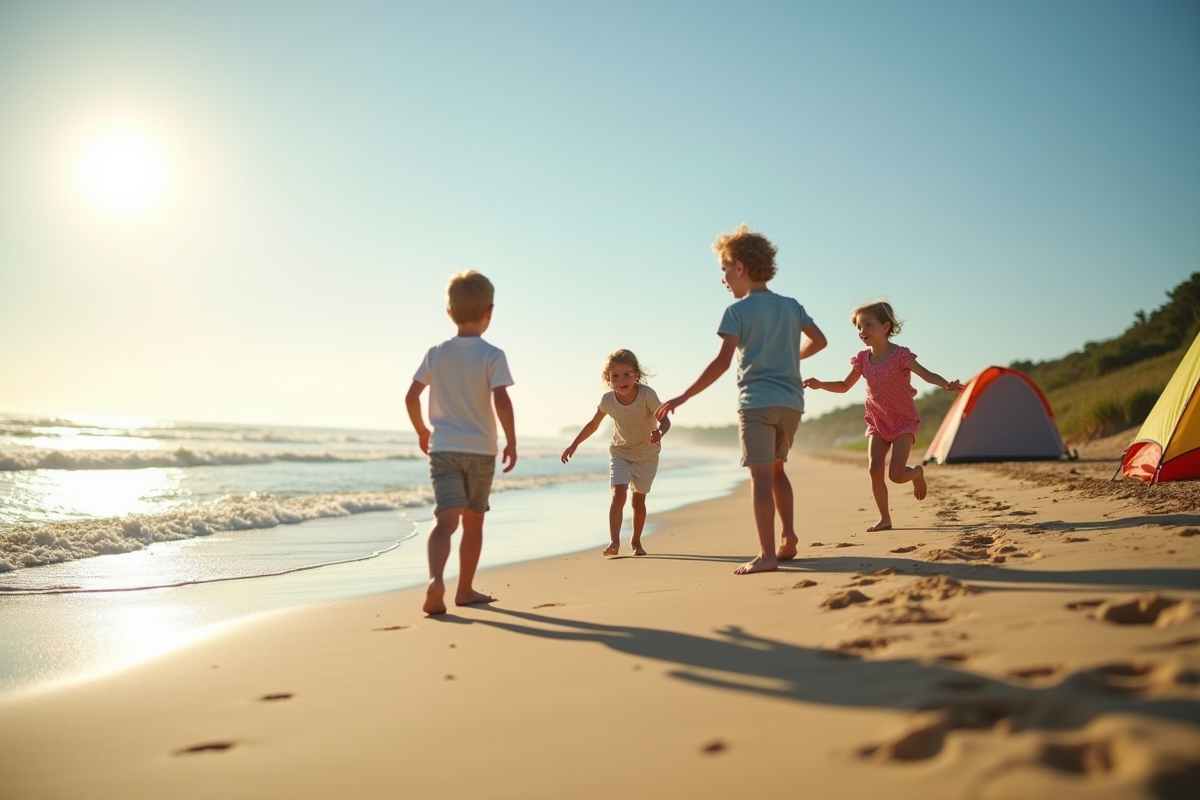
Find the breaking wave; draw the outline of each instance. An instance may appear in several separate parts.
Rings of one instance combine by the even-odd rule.
[[[66,450],[0,449],[0,472],[23,471],[45,469],[68,470],[106,470],[152,468],[182,468],[203,466],[263,464],[275,461],[294,462],[359,462],[416,459],[417,455],[410,452],[366,452],[362,453],[318,451],[308,452],[254,452],[235,450],[195,450],[181,447],[174,450]]]
[[[40,526],[24,525],[0,532],[0,573],[103,555],[127,553],[142,549],[152,543],[207,536],[222,532],[269,528],[317,519],[422,506],[431,501],[431,491],[425,487],[378,492],[340,493],[291,498],[257,495],[226,499],[207,506],[184,509],[162,514],[53,523]]]

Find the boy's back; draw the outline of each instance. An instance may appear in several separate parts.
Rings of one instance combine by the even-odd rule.
[[[494,456],[498,453],[496,421],[492,404],[492,390],[513,383],[503,351],[477,336],[456,336],[430,349],[413,379],[430,386],[429,415],[433,430],[430,440],[430,452],[460,452]]]
[[[727,308],[718,329],[718,334],[731,334],[737,337],[738,364],[739,410],[780,406],[804,411],[804,404],[799,362],[802,329],[814,322],[797,300],[769,291],[755,291],[737,300]]]

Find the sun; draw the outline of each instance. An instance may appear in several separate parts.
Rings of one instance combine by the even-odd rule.
[[[135,131],[119,130],[109,132],[90,142],[84,149],[79,159],[77,173],[79,184],[86,196],[99,207],[109,212],[119,214],[134,214],[149,209],[161,200],[168,182],[168,168],[166,159],[160,147],[151,139]]]

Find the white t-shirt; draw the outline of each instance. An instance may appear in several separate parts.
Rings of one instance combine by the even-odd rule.
[[[655,391],[647,385],[639,384],[637,396],[631,404],[625,406],[617,399],[615,391],[608,392],[602,398],[598,410],[610,416],[614,423],[614,431],[610,446],[610,454],[631,461],[639,461],[657,457],[661,449],[660,444],[650,444],[650,435],[659,425],[654,413],[661,403]]]
[[[492,390],[513,384],[504,353],[481,338],[457,336],[429,349],[413,379],[430,387],[429,414],[432,431],[430,446],[431,451],[496,455],[498,451],[496,419],[492,403]]]

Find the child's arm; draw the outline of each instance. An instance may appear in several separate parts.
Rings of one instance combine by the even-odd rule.
[[[844,393],[857,383],[861,375],[857,370],[852,370],[844,380],[832,382],[821,381],[814,378],[810,378],[803,381],[803,387],[811,389],[818,389],[830,391],[836,393]]]
[[[420,397],[427,385],[415,380],[414,379],[406,395],[405,402],[407,411],[411,422],[418,436],[419,447],[424,454],[429,454],[429,441],[431,432],[424,422],[420,401]]]
[[[928,370],[922,366],[915,359],[908,362],[908,368],[924,380],[929,383],[949,391],[962,392],[965,386],[958,380],[948,381],[941,376]]]
[[[824,349],[827,345],[827,340],[824,334],[815,323],[811,323],[800,330],[803,336],[799,352],[799,359],[802,360],[812,356]]]
[[[570,446],[564,450],[561,459],[564,464],[573,456],[578,446],[597,431],[605,415],[604,411],[597,411],[595,415],[582,429]]]
[[[660,405],[654,414],[660,420],[665,419],[667,414],[675,410],[689,399],[707,388],[719,378],[730,366],[738,341],[738,337],[732,334],[720,334],[722,343],[718,354],[703,371],[697,380],[681,395],[666,401]]]
[[[663,435],[670,429],[671,425],[670,419],[667,416],[659,420],[659,427],[651,433],[650,441],[653,445],[661,441]]]
[[[507,464],[502,471],[506,473],[511,471],[517,462],[517,444],[512,403],[508,395],[506,386],[501,386],[493,389],[493,398],[496,414],[500,422],[505,435],[506,443],[502,455],[502,465]]]

